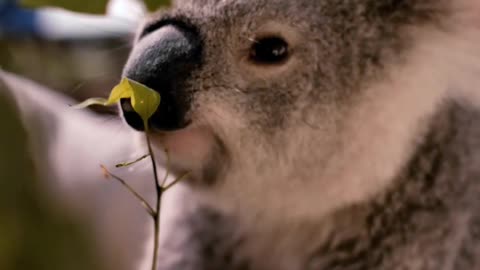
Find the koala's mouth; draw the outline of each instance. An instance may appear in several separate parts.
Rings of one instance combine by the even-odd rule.
[[[209,182],[213,182],[226,160],[226,149],[222,141],[215,133],[209,125],[188,119],[183,112],[179,114],[178,110],[169,109],[169,102],[164,105],[160,105],[159,110],[149,119],[149,131],[152,143],[155,148],[168,151],[171,169],[178,172],[182,172],[189,171],[197,181],[204,182],[207,177]],[[145,131],[142,120],[138,114],[131,108],[130,100],[126,99],[120,103],[124,119],[131,127],[139,131]]]
[[[185,154],[190,153],[188,154],[194,155],[199,152],[200,148],[204,148],[210,144],[211,138],[213,136],[207,127],[197,127],[190,125],[186,127],[181,129],[167,131],[158,129],[154,127],[151,130],[150,135],[155,139],[155,143],[160,143],[170,152],[174,154],[181,154],[185,152]]]
[[[184,115],[180,115],[177,110],[173,110],[169,103],[164,104],[160,104],[159,108],[148,121],[150,136],[155,138],[154,143],[158,146],[167,149],[169,153],[175,157],[175,160],[184,160],[192,156],[197,158],[201,158],[210,146],[212,133],[208,127],[204,126],[193,125],[191,121],[185,119]],[[140,131],[145,131],[144,123],[140,116],[133,110],[129,99],[123,99],[120,104],[125,121],[134,129]]]
[[[173,131],[166,131],[153,128],[150,134],[153,144],[156,148],[167,149],[169,157],[171,169],[177,172],[189,172],[195,182],[212,184],[218,176],[218,174],[225,165],[227,158],[225,147],[209,126],[203,126],[189,125],[185,128]]]

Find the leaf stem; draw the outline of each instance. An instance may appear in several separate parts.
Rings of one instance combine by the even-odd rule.
[[[118,164],[115,165],[116,168],[127,167],[137,163],[148,157],[150,155],[146,154],[148,155],[143,155],[142,157],[138,158],[135,160],[130,162],[126,162]]]
[[[177,178],[171,183],[167,185],[163,188],[163,192],[165,192],[175,185],[179,182],[186,178],[190,173],[191,172],[185,172],[185,173],[181,175],[181,176]]]
[[[150,216],[154,217],[158,214],[157,213],[144,198],[129,185],[126,181],[112,173],[103,165],[101,165],[102,170],[104,170],[107,174],[107,175],[112,177],[120,183],[133,195],[140,201],[142,205],[150,215]]]
[[[157,270],[157,261],[159,245],[160,223],[160,218],[161,198],[163,194],[163,189],[159,182],[159,181],[155,158],[151,144],[150,137],[146,131],[145,133],[147,142],[148,150],[150,157],[153,169],[154,178],[156,190],[156,202],[155,215],[153,216],[154,222],[154,243],[152,261],[152,270]],[[166,171],[167,175],[169,169],[167,166]]]
[[[152,208],[148,202],[123,179],[111,173],[105,166],[101,165],[101,167],[106,174],[106,176],[110,176],[118,181],[132,194],[140,201],[148,213],[153,218],[154,230],[154,241],[152,261],[152,270],[157,270],[158,261],[157,261],[159,246],[161,202],[162,196],[169,189],[189,175],[189,171],[177,178],[171,183],[163,187],[165,184],[169,175],[170,159],[167,149],[164,150],[167,156],[167,163],[165,175],[161,184],[159,180],[154,153],[151,145],[151,141],[147,131],[146,134],[146,138],[148,149],[148,154],[131,163],[137,162],[149,156],[151,160],[156,192],[156,201],[155,208]],[[124,167],[123,165],[118,167]]]
[[[147,142],[148,150],[150,157],[153,169],[154,178],[157,191],[161,190],[161,186],[159,182],[158,174],[156,165],[156,161],[151,144],[150,137],[147,132],[146,134],[145,132]],[[161,197],[161,193],[157,193],[157,197],[158,199],[160,195]],[[168,171],[168,166],[167,169]]]

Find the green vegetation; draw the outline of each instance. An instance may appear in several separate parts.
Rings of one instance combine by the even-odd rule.
[[[104,265],[99,265],[99,259],[95,257],[96,251],[87,237],[90,233],[86,227],[58,205],[53,205],[51,200],[46,195],[42,179],[38,179],[28,144],[28,135],[21,125],[20,115],[9,98],[1,95],[8,92],[0,80],[0,121],[5,132],[0,133],[0,265],[0,269],[17,270],[31,269],[44,270],[63,270],[104,269]],[[93,89],[109,89],[110,81],[116,81],[122,65],[128,52],[128,44],[104,44],[68,44],[31,40],[0,40],[0,66],[37,79],[46,84],[56,86],[67,94],[91,96],[88,91],[81,91],[77,86],[79,81]],[[82,0],[20,0],[26,7],[57,6],[80,12],[97,13],[104,13],[107,0],[86,1]],[[166,4],[166,0],[146,0],[151,11]],[[159,229],[158,222],[160,208],[159,199],[154,211],[155,227]],[[164,187],[157,184],[161,194],[173,185]],[[148,106],[141,114],[148,116],[151,112]],[[97,66],[108,72],[99,73],[93,67]],[[90,70],[87,75],[79,71]],[[127,166],[134,163],[121,164]]]
[[[101,269],[94,255],[94,248],[86,237],[87,233],[79,224],[57,205],[53,205],[51,201],[46,198],[44,192],[45,188],[41,186],[41,182],[36,176],[35,169],[29,153],[27,135],[21,124],[19,115],[10,99],[5,96],[7,92],[0,78],[0,121],[4,132],[0,132],[0,233],[0,269],[9,270],[23,270],[27,269],[46,270],[67,270]]]
[[[109,0],[96,0],[92,1],[78,0],[20,0],[21,4],[27,7],[32,7],[53,6],[62,7],[71,10],[80,12],[95,13],[99,14],[104,13],[106,5]],[[169,2],[169,0],[144,0],[150,10],[154,10],[161,6],[167,5]]]

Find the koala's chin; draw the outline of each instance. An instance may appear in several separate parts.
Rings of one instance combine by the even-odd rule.
[[[178,173],[189,172],[195,178],[200,177],[203,173],[204,168],[209,166],[208,164],[210,161],[212,156],[214,156],[215,146],[217,142],[213,133],[210,128],[203,126],[201,127],[187,127],[180,130],[167,132],[159,131],[154,131],[151,135],[154,151],[158,152],[162,152],[157,154],[163,157],[164,151],[168,151],[169,162],[172,170]]]

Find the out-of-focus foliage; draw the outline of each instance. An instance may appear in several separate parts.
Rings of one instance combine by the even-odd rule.
[[[35,170],[28,150],[28,136],[35,136],[25,132],[21,125],[20,116],[9,101],[1,93],[5,92],[0,81],[0,122],[3,128],[0,134],[0,269],[11,270],[35,269],[40,270],[80,270],[87,269],[92,270],[101,269],[93,254],[97,254],[84,236],[91,234],[67,213],[60,208],[56,207],[48,200],[40,181],[35,176]],[[70,96],[81,99],[93,96],[107,95],[112,86],[118,82],[123,64],[128,54],[130,41],[126,38],[122,40],[108,40],[100,42],[69,43],[63,42],[51,42],[32,39],[8,40],[0,40],[0,67],[12,71],[59,90]],[[104,13],[107,0],[18,0],[23,4],[30,7],[47,6],[56,6],[87,13]],[[151,11],[167,1],[162,0],[146,0]]]
[[[35,176],[35,170],[28,151],[27,135],[21,125],[18,113],[6,97],[4,88],[0,80],[0,121],[2,125],[2,132],[0,132],[0,269],[17,270],[33,269],[40,270],[68,270],[100,269],[93,255],[93,249],[87,242],[85,237],[86,233],[67,214],[51,203],[41,191],[40,182]]]
[[[31,79],[39,83],[59,91],[80,101],[93,96],[106,96],[112,88],[119,80],[123,65],[130,49],[130,41],[126,38],[119,40],[108,40],[93,42],[92,41],[75,43],[53,42],[32,39],[10,40],[0,40],[0,66],[4,69]]]
[[[31,7],[53,6],[62,7],[71,10],[80,12],[97,13],[104,13],[107,1],[109,0],[88,0],[90,1],[82,0],[19,0],[24,6]],[[169,2],[169,0],[144,0],[150,10],[154,10],[161,6],[167,5]]]
[[[126,37],[113,40],[88,41],[80,42],[54,42],[35,39],[14,39],[0,40],[0,67],[11,72],[22,75],[42,84],[59,91],[80,101],[93,96],[107,96],[110,90],[119,80],[123,65],[129,53],[131,42],[131,37]],[[23,6],[30,7],[54,6],[80,12],[93,13],[104,13],[108,0],[18,0]],[[169,0],[146,0],[149,9],[154,10],[161,6],[168,5]],[[112,109],[95,107],[95,110],[112,113]]]

